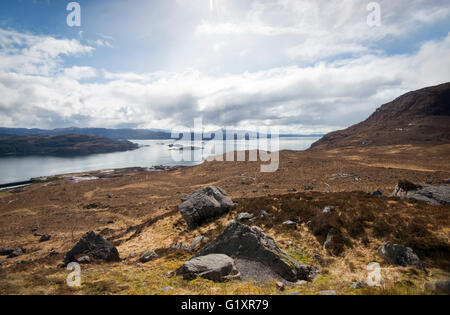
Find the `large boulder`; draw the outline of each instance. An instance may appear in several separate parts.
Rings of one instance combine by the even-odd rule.
[[[418,256],[414,253],[412,249],[398,244],[394,244],[387,242],[379,248],[379,253],[385,260],[391,264],[401,266],[403,267],[412,266],[416,267],[421,270],[424,270],[422,263]]]
[[[294,282],[300,280],[312,281],[316,275],[318,271],[316,267],[308,266],[295,260],[287,254],[280,250],[273,239],[256,226],[252,227],[233,221],[232,221],[218,237],[198,253],[197,257],[215,253],[224,254],[234,258],[244,258],[262,263],[286,280]]]
[[[229,280],[234,279],[239,277],[239,273],[236,268],[234,260],[229,256],[221,254],[212,254],[204,256],[196,257],[184,263],[180,268],[176,270],[176,275],[183,275],[184,280],[192,280],[200,277],[218,282],[223,282]]]
[[[88,255],[94,258],[109,262],[116,262],[120,261],[120,257],[117,249],[110,242],[106,240],[100,235],[90,231],[84,235],[74,247],[65,255],[64,260],[65,264],[72,262],[77,262],[77,258]]]
[[[414,199],[424,201],[431,205],[446,205],[450,204],[450,187],[446,186],[418,186],[411,183],[405,182],[399,182],[396,187],[392,195],[395,197],[398,197],[402,199]]]
[[[232,200],[229,198],[224,190],[215,186],[207,186],[209,187],[202,188],[183,198],[182,202],[179,206],[179,210],[188,225],[189,229],[194,229],[205,221],[218,216],[226,212],[234,205]]]

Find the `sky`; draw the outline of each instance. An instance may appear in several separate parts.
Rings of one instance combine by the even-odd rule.
[[[282,133],[323,133],[344,128],[364,120],[378,107],[409,91],[450,81],[450,4],[448,0],[380,0],[376,2],[355,0],[80,0],[80,26],[67,24],[69,0],[8,0],[0,2],[0,127],[43,128],[86,127],[171,129],[176,126],[192,126],[195,118],[202,118],[204,126],[211,129],[221,127],[243,129],[261,126],[278,127]]]

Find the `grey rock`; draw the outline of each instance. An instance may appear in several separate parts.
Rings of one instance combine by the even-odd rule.
[[[56,256],[60,254],[60,253],[54,250],[52,250],[51,252],[50,250],[49,257],[51,257]]]
[[[295,192],[298,190],[295,188],[292,188],[288,189],[288,192]]]
[[[293,221],[289,220],[282,223],[283,226],[293,227],[296,227],[297,223]]]
[[[129,255],[129,259],[130,257],[131,259],[136,257],[136,254],[134,253],[130,253]]]
[[[360,289],[367,288],[368,286],[368,284],[364,281],[358,281],[353,283],[352,283],[350,287],[350,289]]]
[[[331,295],[329,296],[337,295],[337,292],[334,290],[325,290],[317,292],[318,294],[323,295]]]
[[[333,206],[328,206],[324,207],[324,208],[322,212],[326,214],[326,213],[330,213],[336,208]]]
[[[40,243],[49,241],[51,239],[51,235],[47,234],[45,234],[41,236],[39,241]]]
[[[411,190],[405,190],[397,185],[392,195],[392,196],[401,198],[402,199],[414,199],[424,201],[431,205],[446,205],[450,204],[450,187],[446,186],[426,186]]]
[[[162,289],[163,294],[164,293],[166,293],[170,291],[174,290],[174,288],[169,286]]]
[[[270,214],[267,212],[263,210],[262,209],[259,215],[259,218],[262,219],[266,219],[270,217]]]
[[[314,190],[314,187],[310,186],[305,186],[304,189],[306,191],[310,191]]]
[[[145,263],[158,258],[158,256],[155,251],[151,250],[150,250],[143,253],[139,260],[141,263]]]
[[[209,240],[209,238],[203,236],[199,236],[195,238],[194,239],[190,246],[189,245],[189,250],[192,251],[196,250],[199,247],[203,244],[208,242]]]
[[[287,254],[280,250],[273,239],[257,227],[250,227],[238,222],[232,221],[218,237],[199,252],[196,257],[215,253],[227,255],[234,258],[244,258],[262,263],[286,280],[294,282],[300,280],[312,281],[318,272],[317,267],[309,266],[295,260]]]
[[[202,189],[200,189],[187,196],[182,199],[183,202],[179,205],[179,210],[183,217],[187,223],[189,229],[194,229],[205,221],[218,216],[226,212],[234,205],[231,199],[229,198],[224,190],[215,186],[209,186]]]
[[[91,260],[89,256],[83,256],[76,259],[76,261],[80,264],[90,264],[91,262]]]
[[[239,273],[236,268],[234,260],[229,256],[222,254],[210,254],[208,255],[195,257],[192,259],[184,263],[176,272],[177,275],[183,275],[184,280],[192,280],[199,277],[211,280],[217,282],[222,282],[239,277]]]
[[[379,248],[379,253],[385,260],[391,264],[405,267],[408,266],[413,266],[421,270],[424,270],[422,263],[418,257],[411,248],[400,245],[387,242]]]
[[[169,247],[170,249],[183,250],[189,250],[189,246],[188,246],[182,242],[178,242],[180,243],[175,243],[170,245]]]
[[[3,248],[5,249],[1,249],[0,252],[0,256],[8,256],[14,252],[14,249],[13,249]]]
[[[425,283],[425,290],[434,292],[443,293],[449,295],[450,293],[450,280],[445,280],[447,281],[443,281],[429,282]]]
[[[17,249],[10,253],[7,257],[8,258],[13,258],[18,257],[24,254],[24,251],[23,250],[19,248],[20,249]]]
[[[328,248],[332,243],[333,239],[335,235],[335,233],[334,232],[330,230],[327,235],[326,239],[323,245],[324,248],[327,249],[328,249]]]
[[[245,212],[241,213],[240,213],[236,216],[235,220],[239,222],[252,219],[253,217],[253,215],[249,213]]]
[[[383,193],[380,191],[379,190],[369,193],[369,195],[379,197],[383,197]]]
[[[84,235],[74,247],[65,255],[64,259],[64,263],[67,264],[71,262],[76,262],[76,258],[80,256],[86,255],[90,255],[91,257],[109,262],[120,262],[120,257],[118,251],[110,242],[106,240],[100,235],[92,231],[90,231]]]

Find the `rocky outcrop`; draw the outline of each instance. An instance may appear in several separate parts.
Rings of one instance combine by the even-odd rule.
[[[393,197],[398,197],[402,199],[414,199],[424,201],[431,205],[446,205],[450,204],[450,187],[446,186],[426,186],[422,187],[411,184],[415,186],[405,186],[405,184],[399,183],[396,187],[393,193]]]
[[[215,186],[209,186],[196,191],[182,199],[183,203],[179,205],[179,210],[188,225],[189,229],[193,229],[210,219],[218,216],[228,211],[233,205],[233,203],[224,190]]]
[[[93,258],[109,262],[116,262],[120,261],[120,257],[117,250],[110,242],[106,240],[100,235],[95,234],[92,230],[84,235],[74,247],[65,255],[64,259],[64,263],[67,264],[71,262],[76,262],[79,257],[88,255]]]
[[[233,221],[232,221],[223,232],[213,241],[198,253],[197,257],[215,253],[219,253],[227,255],[234,258],[243,258],[260,262],[265,265],[286,280],[294,282],[300,280],[312,281],[316,275],[318,271],[316,267],[308,266],[295,260],[287,254],[280,250],[273,239],[256,226],[252,227]]]
[[[411,248],[400,245],[388,242],[379,248],[379,253],[385,260],[391,264],[400,266],[404,267],[409,266],[413,266],[421,270],[424,270],[422,263],[418,256],[415,254]]]
[[[176,272],[177,275],[182,275],[185,280],[192,280],[199,277],[218,282],[222,282],[233,279],[239,278],[239,273],[232,258],[223,254],[212,254],[204,256],[196,257],[184,263]]]

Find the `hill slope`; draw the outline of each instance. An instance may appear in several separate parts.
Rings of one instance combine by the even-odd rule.
[[[359,147],[393,145],[422,144],[427,144],[434,145],[450,143],[450,82],[440,85],[426,88],[408,93],[382,106],[378,109],[365,121],[344,130],[333,132],[326,135],[321,139],[312,145],[312,149],[330,149],[346,147]]]

